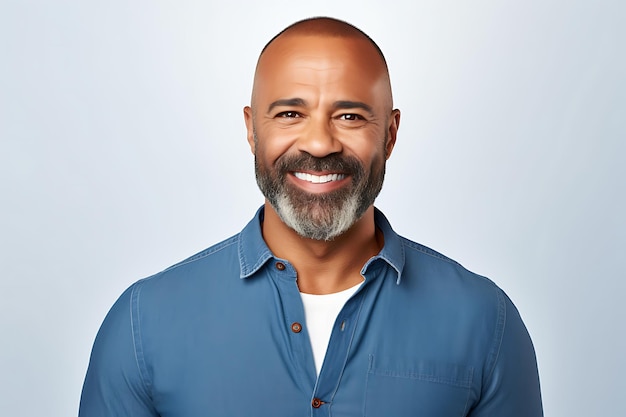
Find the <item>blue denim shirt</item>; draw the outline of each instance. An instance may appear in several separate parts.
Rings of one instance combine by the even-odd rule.
[[[533,345],[515,307],[503,292],[489,280],[472,273],[437,252],[398,236],[379,210],[375,213],[376,225],[384,234],[384,248],[361,268],[364,282],[337,316],[319,378],[316,372],[294,269],[288,260],[274,257],[261,236],[263,209],[239,234],[134,285],[125,291],[109,312],[96,338],[81,398],[80,416],[246,417],[349,416],[403,417],[408,416],[536,417],[543,414]]]

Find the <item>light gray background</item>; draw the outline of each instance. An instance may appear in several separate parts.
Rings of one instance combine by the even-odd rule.
[[[397,107],[403,111],[397,147],[389,163],[386,186],[377,203],[400,233],[436,249],[496,281],[515,301],[534,340],[540,368],[546,416],[626,416],[626,340],[624,319],[625,175],[626,58],[624,52],[626,6],[620,1],[393,1],[233,2],[228,5],[205,0],[109,2],[0,0],[0,20],[0,416],[75,416],[91,345],[103,317],[118,295],[130,284],[239,231],[262,201],[253,178],[253,160],[246,142],[241,108],[248,103],[255,60],[265,41],[294,20],[314,15],[332,15],[356,24],[377,40],[389,60]]]

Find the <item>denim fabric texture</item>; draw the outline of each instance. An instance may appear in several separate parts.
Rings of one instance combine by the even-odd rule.
[[[79,417],[119,416],[208,417],[294,417],[298,416],[437,417],[536,417],[543,416],[535,354],[528,332],[511,300],[490,280],[470,272],[443,255],[397,235],[381,212],[375,211],[376,226],[384,233],[384,248],[361,268],[365,282],[344,306],[336,320],[319,377],[316,372],[295,271],[288,260],[275,258],[264,242],[261,232],[263,207],[242,232],[151,277],[138,281],[123,293],[107,315],[95,340],[81,398]]]

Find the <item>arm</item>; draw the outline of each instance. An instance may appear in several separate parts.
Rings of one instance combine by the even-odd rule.
[[[138,361],[143,359],[141,355],[137,355],[137,351],[133,331],[138,332],[132,322],[131,301],[133,294],[137,287],[137,283],[123,293],[108,313],[99,331],[94,344],[80,402],[79,417],[112,417],[116,416],[151,417],[158,417],[151,400],[148,377]]]
[[[540,388],[535,354],[531,339],[517,310],[508,297],[502,293],[504,305],[504,324],[499,344],[494,351],[493,365],[490,371],[485,375],[481,397],[478,403],[469,413],[469,417],[539,417],[543,416]]]

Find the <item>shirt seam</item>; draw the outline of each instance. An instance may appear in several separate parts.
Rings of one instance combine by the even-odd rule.
[[[416,251],[428,256],[444,261],[453,265],[461,266],[458,262],[430,248],[423,245],[410,240],[404,237],[400,236],[404,246],[406,246]]]
[[[497,363],[501,349],[506,323],[506,303],[502,291],[496,287],[497,305],[498,309],[497,314],[496,323],[494,331],[492,348],[488,353],[486,361],[488,372],[486,375],[485,382],[490,379],[491,379]]]
[[[175,269],[179,267],[199,260],[216,253],[232,245],[237,243],[239,237],[239,233],[217,244],[210,247],[175,264],[169,267],[162,271],[163,272],[169,271]]]
[[[474,383],[474,368],[471,368],[470,375],[471,375],[470,380],[471,380],[470,384],[467,388],[467,392],[465,404],[462,412],[459,416],[465,416],[467,413],[469,409],[471,394],[472,390],[472,386]]]
[[[140,378],[144,388],[151,397],[152,384],[148,375],[141,336],[141,326],[139,310],[139,298],[141,291],[141,280],[135,284],[132,289],[130,303],[130,315],[132,335],[133,344],[133,348],[135,356],[135,360],[139,373]]]

